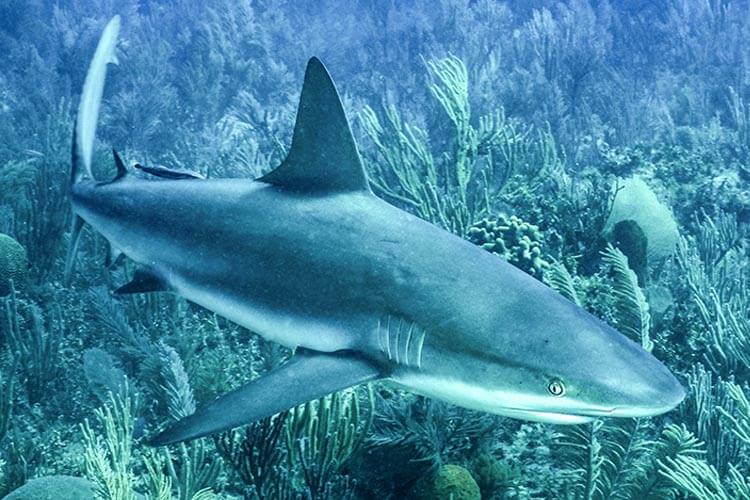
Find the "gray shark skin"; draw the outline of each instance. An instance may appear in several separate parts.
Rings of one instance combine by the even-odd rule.
[[[370,380],[385,379],[412,391],[465,407],[521,419],[558,423],[582,423],[601,416],[630,417],[658,415],[672,409],[685,397],[681,385],[662,363],[635,343],[536,280],[497,257],[376,197],[370,189],[336,89],[323,65],[315,57],[308,62],[290,155],[278,168],[260,179],[196,179],[183,172],[151,171],[157,178],[135,178],[116,156],[118,176],[105,184],[91,180],[90,167],[81,156],[80,135],[74,140],[71,196],[78,229],[84,220],[111,242],[114,256],[123,253],[142,267],[121,293],[172,291],[272,340],[297,349],[297,355],[281,367],[212,402],[155,437],[150,444],[161,445],[192,439],[255,421],[326,394]],[[77,129],[91,129],[91,116],[78,116]]]

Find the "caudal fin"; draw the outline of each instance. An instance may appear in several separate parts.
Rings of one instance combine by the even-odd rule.
[[[106,26],[98,43],[97,48],[88,69],[84,84],[74,127],[71,152],[71,185],[85,178],[93,179],[91,163],[98,116],[105,82],[107,63],[117,63],[115,52],[120,25],[120,16],[114,16]],[[66,287],[70,283],[81,233],[85,222],[78,214],[74,214],[70,243],[66,260],[63,280]]]
[[[75,126],[71,163],[72,173],[71,177],[74,184],[84,178],[93,179],[91,167],[92,156],[98,116],[106,77],[107,63],[117,63],[116,52],[117,38],[120,26],[120,16],[114,16],[105,27],[90,65],[85,79],[78,110]]]

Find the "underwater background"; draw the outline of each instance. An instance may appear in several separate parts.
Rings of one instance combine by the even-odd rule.
[[[612,1],[326,0],[312,1],[0,0],[0,497],[32,499],[389,498],[444,499],[750,499],[750,99],[750,6],[747,1],[699,0]],[[565,295],[653,352],[677,375],[689,393],[679,408],[656,418],[599,420],[574,427],[537,424],[471,411],[376,383],[340,393],[221,435],[163,448],[149,448],[144,441],[165,423],[192,413],[197,407],[280,364],[291,352],[172,294],[116,296],[110,292],[135,271],[132,262],[106,269],[107,242],[93,231],[84,232],[71,286],[62,283],[72,218],[68,196],[73,119],[87,68],[104,25],[117,13],[123,18],[117,65],[109,67],[94,163],[98,179],[115,175],[110,147],[118,148],[126,162],[195,170],[210,177],[254,178],[277,166],[288,150],[306,60],[316,55],[326,64],[339,88],[376,195],[493,252]]]

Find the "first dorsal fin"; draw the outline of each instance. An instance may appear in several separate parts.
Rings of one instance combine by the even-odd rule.
[[[364,169],[338,93],[330,76],[321,62],[315,57],[308,62],[297,115],[291,149],[287,157],[282,164],[259,180],[292,190],[319,192],[369,191],[369,187]]]

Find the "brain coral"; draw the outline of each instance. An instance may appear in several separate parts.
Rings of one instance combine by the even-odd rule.
[[[6,500],[94,500],[94,496],[93,487],[90,481],[78,477],[58,475],[59,476],[48,476],[36,478],[31,480],[5,497]]]
[[[4,234],[0,234],[0,296],[7,295],[10,291],[10,284],[11,280],[18,285],[25,277],[27,269],[28,263],[27,255],[25,249],[16,240],[9,236]]]
[[[481,500],[480,488],[468,470],[461,466],[457,465],[443,465],[435,472],[419,480],[415,488],[415,498],[421,500],[436,500],[440,499],[467,500]]]

